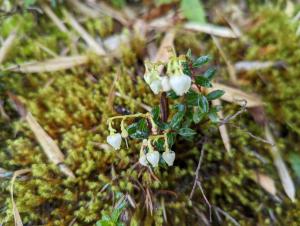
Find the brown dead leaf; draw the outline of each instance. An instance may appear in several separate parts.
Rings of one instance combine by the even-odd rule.
[[[225,85],[218,83],[213,83],[213,88],[207,88],[208,92],[211,92],[215,90],[221,90],[225,91],[225,94],[220,98],[223,100],[232,103],[238,104],[241,106],[243,106],[245,101],[247,102],[246,107],[248,108],[260,106],[263,106],[263,102],[261,101],[260,97],[254,94],[249,94],[242,91],[236,88],[235,88]]]
[[[272,195],[276,196],[276,188],[274,180],[269,176],[265,174],[259,173],[255,173],[254,171],[254,174],[253,179],[264,189]]]
[[[273,67],[278,68],[282,68],[286,67],[285,63],[282,61],[241,61],[236,63],[235,63],[234,67],[237,72],[246,71],[252,71],[265,69]]]
[[[160,45],[159,49],[157,53],[154,61],[156,62],[160,61],[165,63],[166,62],[167,62],[174,52],[174,46],[175,30],[169,30],[171,31],[167,31]]]
[[[0,66],[1,64],[5,59],[9,50],[12,46],[12,45],[14,42],[17,36],[17,29],[13,30],[5,40],[2,45],[0,49]]]
[[[13,211],[15,226],[23,226],[23,225],[18,209],[14,200],[14,183],[17,177],[23,174],[25,174],[31,172],[31,170],[29,169],[20,169],[22,170],[18,170],[13,173],[13,176],[10,183],[10,194],[12,203]]]
[[[21,116],[28,123],[29,127],[35,136],[38,142],[41,146],[44,152],[50,161],[59,166],[60,170],[66,175],[71,178],[75,178],[74,174],[72,172],[64,163],[64,156],[58,146],[55,142],[46,132],[40,125],[31,113],[27,110],[26,110],[24,106],[18,98],[12,94],[9,94],[10,100],[11,100],[13,105],[16,110]]]
[[[290,199],[294,202],[295,202],[295,186],[289,173],[286,165],[284,161],[281,156],[280,152],[277,146],[276,145],[275,141],[271,132],[268,125],[266,125],[265,128],[265,136],[268,141],[273,144],[270,148],[270,152],[273,158],[273,161],[275,166],[277,170],[283,187],[285,192]]]
[[[213,36],[211,36],[214,43],[219,51],[221,56],[225,62],[226,64],[228,73],[230,77],[231,82],[236,85],[238,85],[237,76],[236,78],[236,73],[235,69],[230,60],[225,53],[218,38],[217,38],[212,35]]]
[[[219,126],[219,129],[222,140],[225,148],[228,153],[230,153],[231,145],[229,136],[226,125],[224,124],[223,124]],[[212,101],[212,105],[215,106],[221,105],[221,101],[218,99]],[[218,111],[217,113],[220,119],[224,118],[223,113],[222,111]]]
[[[32,73],[51,72],[69,69],[80,65],[87,64],[89,60],[90,59],[86,56],[82,56],[78,55],[80,56],[60,57],[59,57],[41,62],[29,62],[19,65],[13,65],[9,67],[4,69],[5,70],[18,72],[25,73]]]
[[[183,25],[185,29],[194,31],[206,33],[212,35],[221,37],[226,38],[238,38],[239,36],[229,28],[228,27],[224,27],[211,24],[202,24],[191,22],[189,22]]]

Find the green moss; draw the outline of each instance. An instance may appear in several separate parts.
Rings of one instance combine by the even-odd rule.
[[[32,172],[26,180],[16,180],[15,185],[15,199],[24,224],[67,225],[76,217],[76,225],[90,225],[100,219],[102,213],[110,213],[113,207],[115,190],[130,195],[138,205],[136,209],[128,207],[126,213],[132,224],[141,225],[164,225],[163,212],[165,208],[169,225],[193,225],[201,222],[200,212],[208,218],[209,210],[201,193],[198,188],[191,202],[189,198],[200,153],[201,145],[191,144],[181,139],[174,148],[177,156],[174,167],[153,170],[159,181],[152,176],[150,171],[138,166],[133,167],[138,160],[139,145],[129,140],[130,148],[114,151],[104,146],[108,133],[106,120],[113,115],[120,114],[114,110],[120,105],[130,112],[144,111],[135,101],[142,102],[150,106],[159,104],[140,76],[136,76],[140,62],[144,55],[145,41],[135,33],[129,46],[121,46],[121,60],[107,60],[91,55],[92,59],[90,65],[55,73],[27,74],[9,73],[0,77],[3,88],[1,99],[5,99],[5,108],[11,117],[11,123],[1,119],[0,146],[1,167],[10,170],[31,168]],[[278,202],[252,180],[252,176],[255,171],[270,175],[275,181],[279,181],[277,173],[268,154],[268,147],[235,127],[229,126],[230,136],[232,144],[232,155],[226,153],[217,128],[212,125],[204,125],[198,128],[199,134],[209,134],[209,142],[205,147],[205,153],[200,175],[205,195],[214,209],[217,207],[225,211],[242,225],[270,225],[272,221],[270,210],[275,215],[279,225],[292,225],[299,220],[298,202],[293,204],[284,197],[280,182],[275,183],[282,202]],[[296,48],[299,42],[294,26],[282,12],[264,8],[255,14],[249,34],[252,46],[247,48],[241,40],[222,40],[222,45],[232,61],[245,60],[284,60],[289,65],[285,71],[272,68],[260,72],[261,81],[256,73],[244,73],[240,76],[250,84],[245,89],[261,94],[266,102],[268,117],[273,120],[277,131],[285,135],[277,141],[281,150],[287,150],[284,156],[297,144],[296,135],[300,123],[298,98],[299,62],[300,55]],[[50,55],[34,44],[37,42],[58,53],[61,45],[69,46],[69,39],[52,25],[47,25],[48,31],[44,30],[45,25],[50,23],[46,17],[42,17],[41,24],[36,24],[31,16],[25,16],[29,24],[21,25],[20,38],[6,63],[48,59]],[[76,179],[67,179],[60,172],[57,167],[49,162],[26,123],[19,118],[9,105],[4,93],[8,90],[20,95],[28,108],[41,125],[58,144],[65,155],[67,164],[76,175]],[[187,48],[195,49],[196,53],[210,53],[218,59],[216,49],[210,41],[199,47],[198,42],[207,40],[205,35],[179,34],[176,39],[176,48],[178,52],[186,52]],[[8,180],[1,180],[0,189],[0,219],[9,225],[13,223],[8,187]],[[111,19],[107,18],[102,21],[88,20],[84,25],[92,35],[108,36],[113,31]],[[259,136],[263,136],[263,130],[245,113],[233,122]],[[113,108],[109,107],[108,95],[117,71],[121,74],[114,90],[130,98],[125,100],[115,96]],[[17,22],[8,20],[2,35],[6,36]],[[145,204],[147,193],[151,195],[153,206],[152,216]],[[235,113],[238,108],[228,104],[224,109],[225,115]],[[232,225],[231,220],[220,215],[223,220],[221,224]],[[213,210],[213,221],[218,222],[217,216]],[[227,76],[224,69],[221,78],[225,80]],[[263,156],[267,161],[263,162],[258,156]],[[107,26],[109,30],[102,31],[103,26]],[[84,51],[84,44],[77,51]],[[89,73],[95,78],[90,80]]]

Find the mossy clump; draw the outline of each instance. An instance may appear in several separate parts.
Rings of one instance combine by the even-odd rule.
[[[25,74],[6,72],[0,79],[2,84],[1,97],[4,102],[4,108],[11,118],[11,122],[1,119],[0,146],[1,167],[12,171],[30,167],[31,173],[25,178],[16,180],[14,187],[15,200],[24,224],[31,225],[67,225],[75,219],[75,225],[91,225],[101,218],[102,214],[110,213],[115,202],[115,191],[129,195],[135,200],[136,207],[129,206],[125,211],[122,218],[133,225],[191,225],[202,224],[209,219],[209,207],[201,191],[197,189],[192,200],[189,200],[202,143],[192,143],[181,140],[173,147],[177,157],[173,167],[151,171],[136,164],[139,156],[139,144],[129,140],[130,148],[114,151],[105,144],[108,133],[106,122],[110,116],[132,112],[145,112],[138,103],[154,106],[159,104],[141,77],[140,63],[144,53],[145,40],[136,35],[130,45],[122,47],[121,55],[122,61],[114,59],[106,60],[96,57],[87,65],[53,73]],[[208,135],[200,178],[204,193],[212,208],[212,220],[221,224],[233,225],[233,218],[242,225],[272,225],[275,214],[279,226],[299,222],[299,202],[292,204],[283,194],[280,182],[276,183],[281,203],[261,188],[252,178],[256,172],[267,174],[279,182],[277,173],[268,154],[269,146],[250,137],[239,129],[229,125],[232,149],[230,154],[226,152],[218,131],[218,126],[206,124],[197,129],[200,135]],[[226,53],[230,53],[230,60],[237,61],[240,46],[245,49],[245,60],[284,60],[288,65],[287,69],[281,70],[271,68],[261,72],[268,85],[258,79],[257,74],[248,72],[242,75],[251,85],[249,89],[262,95],[267,105],[267,114],[281,132],[288,134],[278,142],[286,149],[298,144],[295,138],[300,122],[298,110],[300,103],[296,97],[299,90],[297,85],[300,56],[296,47],[299,43],[293,26],[282,12],[263,7],[253,18],[254,24],[248,32],[253,46],[246,48],[242,41],[223,41]],[[69,46],[70,39],[57,29],[46,17],[42,16],[39,24],[34,21],[34,17],[26,14],[15,20],[7,21],[6,27],[1,34],[6,37],[17,22],[25,17],[30,27],[20,31],[21,39],[17,42],[5,64],[47,59],[49,56],[37,49],[34,44],[38,42],[48,47],[54,52],[59,52],[59,43]],[[20,96],[27,108],[32,113],[39,123],[56,142],[66,157],[66,163],[75,174],[76,179],[67,178],[62,175],[57,166],[49,162],[25,121],[21,120],[9,104],[6,91],[12,92]],[[13,224],[12,206],[9,194],[9,179],[1,179],[0,190],[0,222],[9,225]],[[263,136],[263,129],[247,114],[243,114],[233,122],[259,136]],[[192,39],[187,38],[190,34],[183,38],[177,37],[175,48],[180,52],[189,47],[197,48],[196,41],[206,40],[206,37],[192,35]],[[93,34],[103,36],[109,35],[114,30],[109,18],[102,23],[109,25],[107,31],[99,31],[99,22],[92,20],[87,21],[85,26]],[[239,109],[229,104],[224,107],[224,115],[235,113]],[[217,55],[215,50],[210,42],[197,50],[210,52]],[[127,98],[111,97],[112,92],[117,92]],[[80,45],[79,52],[84,51],[84,45]],[[113,84],[117,74],[119,79]]]

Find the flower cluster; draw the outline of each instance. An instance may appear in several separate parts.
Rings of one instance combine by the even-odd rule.
[[[165,162],[168,166],[172,166],[175,159],[175,151],[170,150],[168,142],[168,131],[165,131],[165,133],[160,135],[150,135],[147,139],[143,139],[142,145],[140,151],[139,163],[142,165],[147,166],[157,167],[160,161]],[[111,145],[115,150],[121,149],[122,138],[127,139],[129,135],[128,131],[125,127],[125,120],[131,118],[142,118],[146,119],[150,122],[153,132],[157,126],[153,119],[151,114],[147,113],[146,114],[138,113],[139,114],[119,116],[113,117],[108,120],[108,123],[110,134],[107,138],[107,143]],[[163,140],[164,151],[161,155],[160,152],[155,149],[153,143],[157,143],[156,142],[161,139]],[[121,119],[121,133],[117,133],[115,129],[112,126],[112,122],[117,119]]]
[[[108,123],[110,134],[107,138],[107,142],[116,150],[121,149],[122,139],[125,139],[128,148],[128,139],[141,140],[141,145],[139,157],[139,163],[144,166],[152,167],[156,167],[160,165],[172,166],[175,159],[175,152],[171,149],[175,142],[178,136],[190,141],[196,136],[200,136],[195,129],[200,128],[196,125],[202,122],[206,122],[209,120],[214,123],[219,123],[217,112],[219,108],[211,105],[210,101],[218,98],[225,93],[221,90],[215,90],[207,94],[205,88],[213,87],[211,82],[215,73],[215,69],[209,68],[203,74],[199,74],[197,69],[210,60],[209,56],[203,56],[196,59],[192,59],[191,52],[183,56],[172,56],[166,64],[146,62],[144,78],[146,82],[155,94],[165,92],[168,94],[160,96],[163,98],[177,99],[175,104],[169,106],[169,101],[164,101],[168,106],[156,106],[152,108],[151,112],[126,115],[112,117],[108,119]],[[120,121],[120,133],[112,127],[113,121]],[[170,114],[166,113],[171,109]]]
[[[165,76],[160,76],[160,72],[161,70],[160,66],[165,66],[165,65],[146,62],[145,65],[146,70],[145,71],[144,78],[146,82],[150,87],[155,94],[159,94],[161,92],[167,92],[173,90],[178,96],[182,96],[187,93],[191,86],[192,80],[190,76],[186,75],[183,71],[183,66],[184,60],[179,57],[173,56],[167,64],[167,71]]]

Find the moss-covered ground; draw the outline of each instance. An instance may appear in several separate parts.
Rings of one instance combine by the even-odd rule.
[[[29,11],[25,11],[1,18],[0,36],[5,38],[18,26],[18,35],[1,68],[30,61],[41,61],[55,57],[52,53],[59,55],[66,49],[68,55],[83,54],[89,57],[89,63],[66,70],[48,73],[22,73],[0,70],[1,98],[5,111],[11,120],[0,117],[0,167],[10,171],[28,168],[32,170],[25,178],[16,180],[14,184],[15,200],[24,225],[69,225],[70,221],[77,225],[93,225],[105,213],[110,213],[116,201],[114,197],[116,191],[130,195],[136,203],[136,209],[129,205],[121,217],[129,225],[204,225],[209,218],[209,208],[200,190],[196,190],[192,202],[189,198],[200,153],[201,145],[180,140],[174,147],[177,156],[174,167],[154,169],[156,179],[149,170],[135,164],[138,160],[139,145],[130,140],[130,148],[114,151],[105,145],[108,132],[106,122],[108,118],[125,110],[129,112],[146,111],[136,102],[154,106],[159,102],[143,82],[143,61],[146,57],[147,41],[137,33],[130,32],[130,43],[119,47],[119,57],[101,57],[90,52],[81,39],[76,40],[60,31],[54,23],[44,14]],[[269,145],[251,137],[236,127],[240,126],[258,137],[264,137],[264,129],[246,112],[236,118],[228,128],[232,149],[230,155],[225,149],[217,127],[212,125],[204,125],[198,129],[200,134],[209,135],[200,175],[205,195],[212,206],[212,225],[234,225],[235,220],[241,225],[300,225],[300,201],[292,202],[286,196],[269,152]],[[245,26],[241,27],[244,37],[239,39],[219,38],[224,51],[231,62],[246,61],[284,61],[284,67],[243,72],[236,74],[242,90],[260,95],[265,103],[265,110],[277,143],[297,187],[299,186],[299,172],[294,171],[290,160],[292,155],[299,155],[300,113],[300,51],[297,30],[298,24],[277,5],[259,4],[247,8]],[[56,142],[65,155],[65,162],[75,174],[75,179],[65,177],[54,164],[49,161],[26,123],[11,106],[6,92],[12,92],[20,98],[39,123]],[[175,48],[178,53],[185,53],[189,48],[197,55],[211,54],[218,68],[218,82],[231,85],[225,62],[208,34],[188,32],[179,29],[176,34]],[[108,16],[97,18],[88,18],[75,13],[85,29],[93,36],[104,38],[120,31],[120,24]],[[0,224],[12,226],[14,221],[9,190],[10,177],[2,177],[0,181]],[[268,174],[275,182],[277,190],[277,198],[268,193],[253,179],[256,173]],[[109,97],[116,73],[119,79],[113,90],[129,98],[125,99],[116,96],[112,103]],[[224,102],[223,114],[228,115],[240,110],[238,106]],[[64,9],[73,10],[65,5],[59,5],[53,12],[62,17]],[[146,199],[151,196],[153,212],[146,208]],[[211,22],[225,25],[224,19],[216,16]],[[162,35],[160,31],[154,37],[159,45]],[[225,12],[228,17],[233,15]]]

